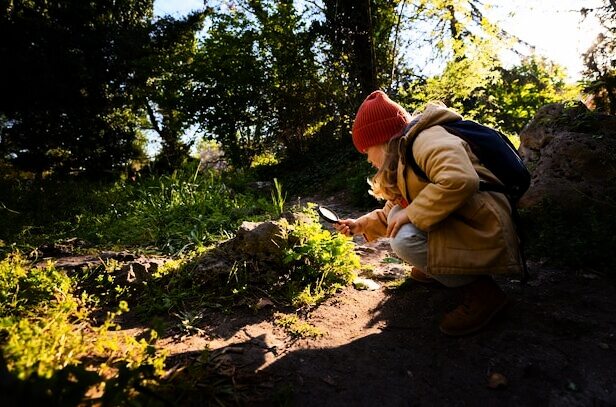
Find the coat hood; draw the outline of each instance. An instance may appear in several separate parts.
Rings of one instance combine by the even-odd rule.
[[[414,115],[403,136],[407,139],[407,141],[413,138],[423,130],[430,127],[441,124],[463,119],[461,115],[442,104],[433,102],[430,102],[421,114]]]

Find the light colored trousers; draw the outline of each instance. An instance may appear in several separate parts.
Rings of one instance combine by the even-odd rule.
[[[411,223],[407,223],[401,227],[395,237],[390,239],[390,244],[392,249],[397,256],[447,287],[459,287],[473,282],[478,276],[474,275],[432,275],[427,273],[428,234],[421,230]],[[398,212],[403,209],[398,204],[391,209],[388,215],[388,222]]]

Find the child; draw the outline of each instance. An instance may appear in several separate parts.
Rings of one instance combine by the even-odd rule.
[[[371,181],[371,192],[375,197],[386,200],[385,206],[356,219],[343,219],[335,226],[338,231],[347,235],[363,234],[367,241],[389,236],[392,250],[401,258],[413,266],[411,278],[423,282],[439,282],[448,287],[459,287],[463,294],[463,303],[446,315],[440,324],[440,330],[446,335],[459,336],[479,331],[507,304],[507,297],[491,277],[492,274],[521,273],[518,240],[511,217],[511,207],[507,198],[502,193],[479,191],[479,179],[500,184],[496,177],[480,163],[464,140],[446,131],[438,124],[460,119],[460,115],[440,104],[429,104],[424,111],[413,118],[416,122],[410,129],[406,129],[412,118],[400,105],[394,102],[383,92],[377,91],[369,95],[359,108],[352,129],[352,138],[355,146],[378,171]],[[426,180],[416,174],[407,163],[411,144],[414,160],[427,176]]]

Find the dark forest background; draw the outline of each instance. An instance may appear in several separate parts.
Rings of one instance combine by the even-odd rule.
[[[294,162],[320,143],[348,142],[350,125],[359,104],[369,92],[381,88],[413,112],[428,100],[439,100],[471,117],[516,136],[540,106],[551,102],[575,99],[582,91],[592,96],[597,109],[614,113],[614,25],[615,7],[608,1],[596,9],[580,9],[580,20],[589,13],[599,17],[606,29],[584,56],[586,71],[583,83],[568,85],[563,68],[537,54],[487,19],[481,1],[467,0],[406,2],[393,0],[304,2],[243,0],[231,2],[206,2],[203,10],[181,18],[153,17],[153,0],[128,0],[85,2],[75,0],[43,1],[4,1],[0,6],[0,59],[3,63],[0,84],[0,157],[3,174],[25,171],[38,177],[80,175],[91,177],[112,176],[149,166],[159,172],[172,172],[203,144],[202,148],[220,148],[228,164],[243,169],[264,162]],[[505,47],[523,53],[519,65],[504,68],[496,55]],[[161,141],[152,162],[146,155],[146,133]],[[428,76],[423,66],[438,67]]]

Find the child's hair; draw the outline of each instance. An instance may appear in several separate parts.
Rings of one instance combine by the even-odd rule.
[[[397,185],[397,170],[400,157],[400,149],[405,147],[406,143],[402,144],[404,138],[405,128],[400,133],[395,135],[389,139],[385,148],[385,155],[383,164],[374,176],[367,181],[371,188],[369,192],[374,198],[394,201],[403,197]],[[411,116],[410,122],[419,120],[423,110],[416,110]],[[432,105],[441,106],[445,106],[442,102],[436,101],[432,101],[427,103],[426,107]]]
[[[371,188],[369,193],[378,199],[391,200],[395,200],[402,197],[397,184],[397,173],[399,157],[399,146],[402,138],[400,135],[391,138],[386,145],[384,159],[383,163],[375,175],[368,182]]]

